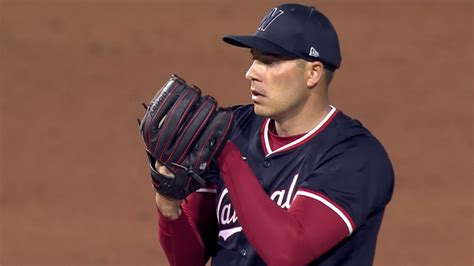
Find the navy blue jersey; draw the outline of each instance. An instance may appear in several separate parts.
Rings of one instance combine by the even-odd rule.
[[[376,139],[359,121],[352,119],[334,107],[321,123],[307,133],[300,136],[290,143],[273,150],[269,137],[272,123],[270,119],[258,116],[254,114],[252,105],[235,108],[235,127],[232,140],[239,148],[242,155],[270,198],[282,208],[288,209],[295,197],[305,197],[321,202],[336,213],[347,227],[348,236],[336,246],[315,260],[309,265],[372,265],[377,237],[386,204],[390,201],[393,189],[393,169],[384,148]],[[218,180],[216,200],[219,232],[216,255],[212,259],[212,265],[266,265],[248,241],[239,222],[238,215],[233,208],[224,181]]]

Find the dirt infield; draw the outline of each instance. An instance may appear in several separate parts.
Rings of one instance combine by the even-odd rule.
[[[224,34],[251,34],[264,13],[278,1],[220,0],[142,1],[84,0],[45,1],[1,0],[0,5],[0,149],[0,265],[167,265],[156,238],[156,216],[143,147],[137,131],[136,120],[142,113],[141,102],[147,101],[173,71],[202,88],[205,93],[214,95],[223,106],[250,102],[248,83],[243,77],[251,59],[247,51],[227,46],[220,40]],[[330,17],[339,33],[343,55],[342,68],[336,74],[331,90],[333,104],[364,123],[385,145],[392,159],[396,173],[396,190],[381,230],[375,265],[473,265],[473,108],[472,1],[405,1],[325,1],[301,2],[315,4]]]

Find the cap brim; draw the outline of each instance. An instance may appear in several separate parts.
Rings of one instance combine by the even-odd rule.
[[[267,40],[260,37],[254,36],[223,36],[223,41],[231,45],[246,48],[255,49],[265,53],[283,56],[288,57],[298,58],[298,56],[271,42]]]

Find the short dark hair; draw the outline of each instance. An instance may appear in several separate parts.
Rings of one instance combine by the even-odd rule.
[[[331,70],[325,68],[325,69],[324,73],[325,71],[324,77],[323,77],[326,84],[329,85],[331,82],[334,76],[335,72]]]

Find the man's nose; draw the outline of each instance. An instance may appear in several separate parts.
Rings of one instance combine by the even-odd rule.
[[[255,60],[253,60],[251,65],[247,71],[245,75],[245,77],[246,79],[251,81],[254,80],[258,80],[258,68],[257,61]]]

